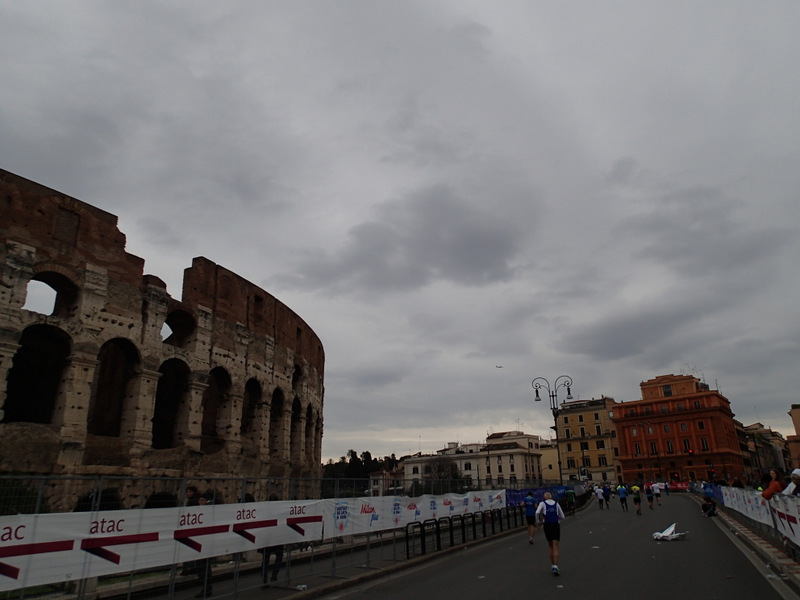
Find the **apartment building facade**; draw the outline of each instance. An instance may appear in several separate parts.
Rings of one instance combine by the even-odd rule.
[[[629,483],[636,481],[691,481],[724,479],[730,481],[741,476],[744,471],[739,439],[729,401],[717,390],[711,390],[706,383],[691,375],[661,375],[640,383],[642,400],[621,403],[613,416],[619,447],[618,481]]]
[[[602,396],[598,399],[569,401],[560,405],[557,421],[557,440],[562,466],[561,479],[599,482],[616,480],[616,459],[619,451],[616,442],[617,436],[613,420],[618,404],[613,398]]]
[[[548,444],[537,435],[524,433],[519,430],[489,434],[484,443],[461,444],[452,442],[442,449],[433,454],[419,454],[403,457],[400,462],[405,480],[426,480],[435,478],[443,457],[454,464],[463,479],[471,481],[473,486],[493,486],[514,487],[531,485],[542,481],[543,475],[540,446]]]

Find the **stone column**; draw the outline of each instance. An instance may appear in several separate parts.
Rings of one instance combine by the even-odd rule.
[[[202,404],[204,394],[207,388],[207,373],[193,373],[189,374],[190,379],[187,383],[188,388],[179,408],[177,427],[177,439],[191,449],[199,452],[201,445],[203,408]]]
[[[161,376],[159,371],[143,370],[136,377],[136,381],[132,382],[130,397],[126,398],[121,427],[121,435],[130,439],[130,450],[131,458],[139,458],[143,453],[152,447],[152,436],[154,407],[158,382]]]
[[[85,352],[74,352],[62,374],[62,383],[57,395],[55,408],[53,416],[53,423],[59,426],[62,443],[58,463],[62,465],[77,465],[81,464],[86,441],[88,409],[90,402],[92,386],[95,371],[99,363],[96,359],[96,353],[92,355]]]
[[[0,342],[0,421],[2,421],[4,414],[3,407],[5,403],[7,395],[7,377],[13,363],[13,358],[20,347],[18,344],[8,341]]]
[[[239,457],[241,449],[241,424],[242,408],[244,399],[242,394],[228,393],[223,408],[224,413],[218,416],[218,428],[222,429],[217,433],[225,442],[225,446],[229,455],[233,460]]]
[[[292,436],[292,447],[290,447],[292,466],[297,469],[301,467],[304,464],[305,434],[306,415],[302,410],[296,424],[297,434]]]

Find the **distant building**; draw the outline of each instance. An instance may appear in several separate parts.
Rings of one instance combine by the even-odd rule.
[[[691,375],[664,375],[641,383],[642,400],[622,403],[614,413],[613,421],[616,428],[619,446],[619,464],[618,479],[623,482],[661,480],[678,481],[732,479],[739,477],[744,472],[742,454],[729,401],[717,390],[711,390],[707,384]]]
[[[789,412],[788,413],[792,420],[794,428],[794,435],[790,435],[786,438],[790,464],[786,467],[791,469],[796,468],[800,468],[800,404],[793,404]]]
[[[406,482],[410,480],[423,481],[442,478],[452,466],[463,480],[470,480],[464,485],[479,486],[525,487],[542,481],[541,445],[547,445],[538,436],[517,431],[490,434],[485,443],[460,444],[452,441],[444,448],[433,454],[419,454],[403,457],[400,463]]]
[[[787,471],[791,470],[791,460],[789,454],[789,450],[786,439],[779,432],[775,431],[759,422],[744,427],[744,431],[752,444],[757,464],[761,477],[753,477],[757,482],[772,469],[777,469],[788,475]]]
[[[613,417],[619,405],[613,398],[603,396],[599,399],[569,401],[560,405],[557,420],[557,439],[562,465],[562,480],[590,480],[598,482],[615,480],[615,460],[618,453]]]

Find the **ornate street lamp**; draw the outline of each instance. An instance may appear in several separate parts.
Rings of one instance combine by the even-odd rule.
[[[571,387],[573,382],[570,376],[562,375],[555,379],[552,386],[548,380],[542,377],[535,378],[532,382],[532,386],[535,391],[535,396],[534,401],[538,402],[542,400],[538,390],[545,390],[550,400],[550,407],[554,420],[554,428],[556,435],[556,442],[559,472],[559,479],[563,478],[562,464],[560,450],[558,431],[559,404],[557,395],[560,388],[566,388],[566,400],[572,400]],[[562,479],[559,483],[564,483]]]

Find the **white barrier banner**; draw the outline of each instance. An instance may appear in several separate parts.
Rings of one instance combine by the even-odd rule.
[[[101,576],[175,564],[271,546],[318,541],[336,536],[358,534],[402,527],[412,522],[505,507],[505,489],[457,495],[408,497],[372,497],[342,500],[280,501],[154,509],[8,516],[0,517],[0,591]]]
[[[723,502],[725,506],[743,514],[752,519],[766,525],[773,526],[773,519],[770,513],[770,504],[761,496],[760,492],[725,486],[719,488],[723,497]]]
[[[778,532],[787,537],[796,544],[800,545],[800,522],[798,519],[798,502],[796,496],[789,496],[781,494],[775,494],[771,499],[769,504],[774,520]]]
[[[326,512],[325,537],[363,534],[406,526],[411,523],[505,507],[505,490],[492,490],[465,494],[448,494],[443,496],[425,495],[415,498],[392,496],[328,500],[333,506]]]
[[[243,504],[213,505],[174,508],[9,516],[0,517],[0,591],[36,585],[81,579],[184,562],[273,545],[322,540],[324,500],[292,502],[256,502]]]

